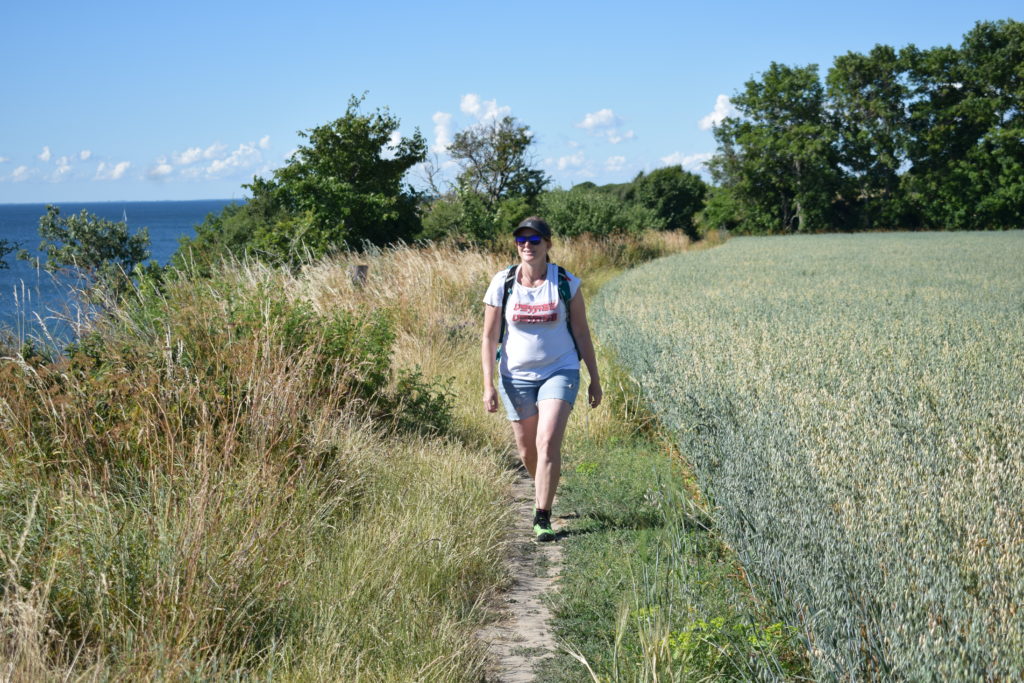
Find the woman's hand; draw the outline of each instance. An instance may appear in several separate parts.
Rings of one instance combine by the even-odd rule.
[[[483,403],[487,412],[496,412],[498,408],[498,397],[494,386],[489,386],[484,389],[483,396]]]
[[[603,397],[603,392],[599,382],[590,382],[588,389],[589,404],[591,408],[595,408],[599,406]]]

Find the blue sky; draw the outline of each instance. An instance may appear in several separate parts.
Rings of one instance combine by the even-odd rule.
[[[599,183],[627,181],[638,172],[678,162],[695,171],[715,149],[710,114],[727,111],[727,98],[773,61],[794,65],[819,64],[823,73],[837,54],[868,50],[875,44],[956,45],[977,20],[1021,19],[1019,1],[913,2],[866,0],[859,2],[572,2],[469,3],[229,2],[100,2],[8,3],[0,13],[0,203],[243,197],[242,184],[281,165],[300,140],[295,133],[342,116],[350,95],[369,91],[363,110],[386,106],[401,120],[403,135],[419,128],[444,165],[443,143],[455,132],[490,116],[511,113],[534,131],[536,159],[561,187],[589,180]]]

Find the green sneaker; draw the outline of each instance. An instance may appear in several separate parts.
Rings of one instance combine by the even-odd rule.
[[[533,530],[537,541],[544,542],[553,541],[556,537],[550,522],[550,511],[540,510],[535,512]]]

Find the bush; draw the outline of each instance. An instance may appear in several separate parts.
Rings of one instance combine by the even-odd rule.
[[[599,236],[614,234],[638,234],[647,229],[664,229],[665,222],[650,209],[620,200],[607,193],[595,190],[576,189],[571,191],[557,190],[542,194],[540,198],[540,212],[559,235],[567,237],[588,234]]]
[[[667,228],[683,230],[690,238],[695,240],[699,238],[694,221],[694,216],[702,207],[708,187],[698,175],[683,170],[680,164],[654,170],[650,174],[637,178],[634,182],[634,196],[637,203],[654,211],[664,222]]]
[[[457,192],[435,200],[425,208],[423,219],[423,230],[419,237],[431,240],[451,240],[457,243],[490,246],[507,238],[512,227],[534,212],[532,203],[525,197],[512,197],[498,200],[493,211],[488,210],[482,196],[469,190]]]

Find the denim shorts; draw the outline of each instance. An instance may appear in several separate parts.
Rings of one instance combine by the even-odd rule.
[[[507,412],[509,420],[514,421],[522,420],[538,414],[537,402],[547,399],[560,399],[574,405],[580,383],[579,379],[580,371],[576,370],[561,370],[544,379],[538,380],[522,380],[501,376],[497,389]]]

